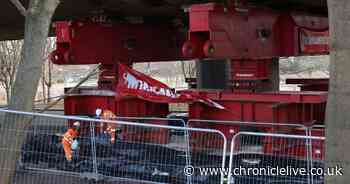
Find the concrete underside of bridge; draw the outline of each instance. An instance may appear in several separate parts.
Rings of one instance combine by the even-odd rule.
[[[54,16],[54,20],[67,20],[88,17],[99,11],[103,10],[106,14],[117,17],[124,16],[146,16],[167,17],[178,15],[179,13],[183,13],[183,9],[190,4],[212,2],[226,2],[223,0],[62,0]],[[9,0],[2,0],[0,3],[0,40],[13,39],[19,39],[23,37],[24,23],[24,18],[16,9]],[[283,11],[302,11],[310,13],[314,13],[327,15],[327,4],[326,0],[248,0],[252,6],[265,6]],[[25,6],[27,5],[29,0],[20,0]]]

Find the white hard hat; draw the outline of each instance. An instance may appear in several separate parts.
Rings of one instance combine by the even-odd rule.
[[[77,121],[73,123],[73,126],[78,127],[80,126],[80,122],[78,121]]]
[[[97,108],[95,113],[98,118],[102,113],[102,109],[98,108]]]

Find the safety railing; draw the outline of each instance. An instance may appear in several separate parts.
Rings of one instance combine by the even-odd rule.
[[[232,138],[233,136],[239,132],[243,131],[248,132],[259,132],[282,133],[295,133],[305,135],[307,135],[307,126],[301,123],[277,123],[259,122],[237,121],[215,120],[190,119],[188,122],[188,127],[204,127],[212,129],[222,129],[224,133],[228,135],[228,138]]]
[[[5,110],[0,110],[0,179],[11,178],[17,183],[47,183],[60,182],[77,183],[88,180],[111,182],[119,182],[126,181],[130,183],[134,182],[163,183],[219,183],[223,181],[221,176],[209,176],[205,177],[195,174],[193,168],[205,166],[225,168],[227,142],[226,137],[219,131],[215,130],[177,126],[169,126],[169,121],[178,121],[172,119],[140,118],[119,118],[119,120],[108,120],[94,119],[87,117],[65,116],[33,113]],[[71,147],[65,151],[62,141],[63,135],[76,121],[80,121],[80,126],[78,139],[79,144]],[[213,136],[217,140],[214,146],[216,150],[221,147],[221,154],[213,154],[212,145],[206,145],[205,138],[192,140],[195,135],[205,134],[210,140]],[[113,136],[106,130],[110,125],[116,132],[115,140],[111,141]],[[196,149],[193,145],[205,144]],[[71,156],[71,161],[67,160]]]
[[[165,131],[151,131],[147,134],[153,134],[153,137],[157,136],[158,141],[165,143],[167,143],[167,146],[177,150],[183,150],[186,154],[186,161],[187,165],[191,165],[191,155],[190,150],[191,152],[189,137],[189,130],[168,129]],[[187,127],[186,123],[183,119],[165,118],[140,117],[117,117],[117,119],[115,120],[121,121],[136,122],[138,123],[151,124],[166,125],[180,127]],[[136,135],[135,137],[130,139],[135,139],[139,133],[140,130],[135,130],[123,135],[129,137]],[[121,129],[126,131],[131,129],[126,126],[125,126]]]
[[[315,153],[307,157],[311,144],[315,141],[324,141],[325,137],[280,134],[248,132],[238,132],[232,139],[230,150],[230,157],[228,173],[228,179],[229,183],[243,183],[247,184],[264,183],[305,183],[309,184],[318,183],[323,183],[323,175],[312,171],[317,171],[324,168],[324,165],[322,161],[315,158]],[[247,150],[247,145],[252,145],[259,144],[263,143],[261,152],[257,152],[250,146]],[[311,150],[315,150],[312,147]]]
[[[307,136],[309,133],[309,128],[300,123],[277,123],[255,122],[229,121],[211,120],[200,120],[192,119],[188,121],[188,127],[197,128],[199,127],[208,129],[212,129],[220,131],[224,134],[230,142],[236,134],[240,132],[259,132],[266,133],[285,134],[302,135]],[[261,142],[256,142],[255,145],[246,145],[251,148],[254,147],[258,152],[261,147]],[[196,137],[191,138],[196,140]],[[210,140],[211,142],[216,140]]]
[[[316,139],[312,140],[308,140],[308,151],[309,159],[313,160],[310,164],[312,168],[313,166],[314,161],[317,161],[321,162],[325,160],[325,140],[319,140]],[[307,135],[312,136],[325,137],[325,126],[323,125],[314,125],[310,127],[309,128],[309,134]]]

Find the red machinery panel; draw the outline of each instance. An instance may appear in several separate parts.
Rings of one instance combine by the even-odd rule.
[[[267,8],[235,7],[226,7],[222,4],[212,3],[192,5],[189,10],[190,24],[189,26],[188,39],[184,44],[182,48],[183,55],[188,58],[199,58],[232,59],[232,79],[234,83],[234,89],[241,91],[254,91],[259,88],[264,89],[264,86],[268,86],[271,81],[268,80],[271,72],[270,64],[275,57],[288,56],[313,55],[325,54],[329,53],[329,42],[328,17],[313,16],[302,14],[281,13]]]
[[[301,54],[306,55],[323,53],[326,54],[329,52],[329,39],[330,37],[328,29],[326,30],[313,31],[302,28],[300,28],[299,36],[300,42],[299,40],[300,46],[299,44]]]
[[[209,57],[212,58],[229,58],[233,59],[250,58],[256,58],[276,55],[276,49],[274,45],[275,39],[271,34],[273,24],[277,18],[278,14],[268,11],[261,11],[255,10],[248,13],[239,13],[231,11],[226,11],[223,5],[213,3],[194,5],[190,8],[190,20],[189,41],[184,45],[183,50],[184,55],[188,57],[203,58]],[[268,37],[266,38],[259,38],[257,31],[258,28],[262,30],[269,30]]]
[[[280,16],[276,21],[274,29],[278,42],[275,43],[278,49],[278,56],[287,56],[310,55],[329,54],[329,40],[328,21],[328,17],[322,17],[303,15],[291,15],[285,14]]]
[[[324,54],[329,52],[328,41],[329,34],[328,29],[328,19],[324,17],[311,16],[305,15],[295,15],[283,14],[267,9],[261,9],[248,8],[242,12],[235,9],[226,9],[222,4],[209,3],[190,6],[190,21],[189,40],[183,45],[183,54],[188,57],[201,58],[205,57],[216,58],[221,58],[242,59],[246,58],[253,59],[260,59],[284,56],[292,56],[305,55]]]
[[[301,92],[303,93],[285,93],[281,92],[279,93],[261,93],[257,94],[251,93],[208,93],[208,96],[212,99],[223,105],[228,110],[221,110],[206,106],[199,103],[190,104],[190,110],[189,115],[191,119],[223,120],[254,122],[283,123],[297,123],[301,124],[305,123],[309,123],[313,121],[324,122],[325,105],[327,97],[327,93],[323,92],[315,93]]]
[[[258,61],[250,60],[234,60],[231,62],[232,80],[262,80],[269,79],[270,70],[269,66],[271,60],[256,60]]]
[[[86,22],[74,21],[76,22],[56,22],[57,48],[52,54],[51,60],[56,64],[96,64],[101,63],[105,65],[115,64],[119,62],[127,63],[138,62],[165,61],[182,59],[180,46],[183,42],[184,38],[171,25],[156,25],[158,26],[143,24],[113,24]]]

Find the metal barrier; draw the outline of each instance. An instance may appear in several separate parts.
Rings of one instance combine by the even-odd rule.
[[[249,132],[253,132],[257,131],[273,133],[293,133],[298,134],[307,135],[307,126],[304,125],[300,123],[278,123],[256,122],[235,121],[213,120],[208,120],[190,119],[188,122],[188,127],[203,127],[211,129],[222,129],[224,134],[227,134],[227,138],[231,138],[236,134],[242,131]]]
[[[322,169],[324,165],[322,161],[318,160],[314,160],[314,155],[308,157],[309,146],[310,146],[309,142],[318,141],[324,141],[324,137],[307,136],[299,135],[275,134],[267,133],[245,132],[239,132],[232,139],[230,151],[231,151],[229,164],[228,179],[231,183],[243,183],[247,184],[266,183],[304,183],[310,184],[323,182],[323,176],[319,175],[312,175],[313,168]],[[261,141],[263,145],[263,152],[257,152],[252,149],[247,149],[246,145],[253,145]]]
[[[315,162],[324,162],[325,158],[325,140],[309,140],[308,145],[309,159],[311,159],[310,166],[312,169],[314,161]],[[309,136],[314,136],[325,137],[325,126],[323,125],[314,125],[309,128]]]
[[[189,137],[189,131],[187,130],[169,129],[169,131],[164,131],[154,135],[160,136],[158,138],[159,141],[163,140],[163,142],[169,142],[168,146],[175,149],[180,150],[184,150],[186,154],[186,161],[187,165],[191,165],[191,155],[190,150],[191,152]],[[139,123],[150,124],[156,124],[173,126],[182,127],[187,127],[187,126],[186,122],[182,119],[165,118],[137,117],[119,117],[115,120],[122,121],[135,122]],[[132,134],[138,134],[138,132],[134,130]],[[121,129],[128,130],[126,126]],[[130,137],[131,132],[129,132],[129,136],[127,137]]]
[[[305,126],[301,124],[294,123],[294,124],[290,123],[286,124],[287,123],[276,123],[254,122],[250,122],[230,121],[208,120],[194,120],[192,119],[188,121],[188,127],[197,128],[214,129],[220,131],[227,137],[228,141],[231,141],[234,136],[238,133],[243,131],[248,132],[276,133],[281,134],[289,134],[304,135],[304,136],[308,135],[309,129]],[[261,151],[261,142],[256,142],[255,145],[246,145],[250,147],[255,147],[256,151]],[[192,137],[193,141],[197,137]],[[212,141],[214,140],[209,140]]]
[[[168,126],[167,122],[176,120],[149,118],[118,118],[125,121],[113,121],[94,119],[84,117],[51,115],[5,110],[0,110],[0,172],[0,176],[15,173],[14,179],[16,184],[27,183],[86,183],[86,179],[106,183],[121,182],[134,183],[223,183],[222,176],[209,176],[205,177],[192,173],[184,173],[184,168],[195,168],[205,166],[225,168],[227,142],[226,137],[219,131],[215,130],[174,126]],[[61,142],[63,133],[71,126],[74,121],[80,121],[81,127],[78,140],[80,145],[73,153],[73,159],[70,163],[66,159]],[[200,150],[194,149],[192,137],[199,134],[204,134],[210,137],[215,137],[217,141],[215,147],[221,149],[221,155],[213,154],[213,150],[207,145],[200,146]],[[115,143],[112,142],[112,136],[106,133],[104,126],[111,126],[117,129]],[[206,141],[199,141],[194,144],[204,144]]]

